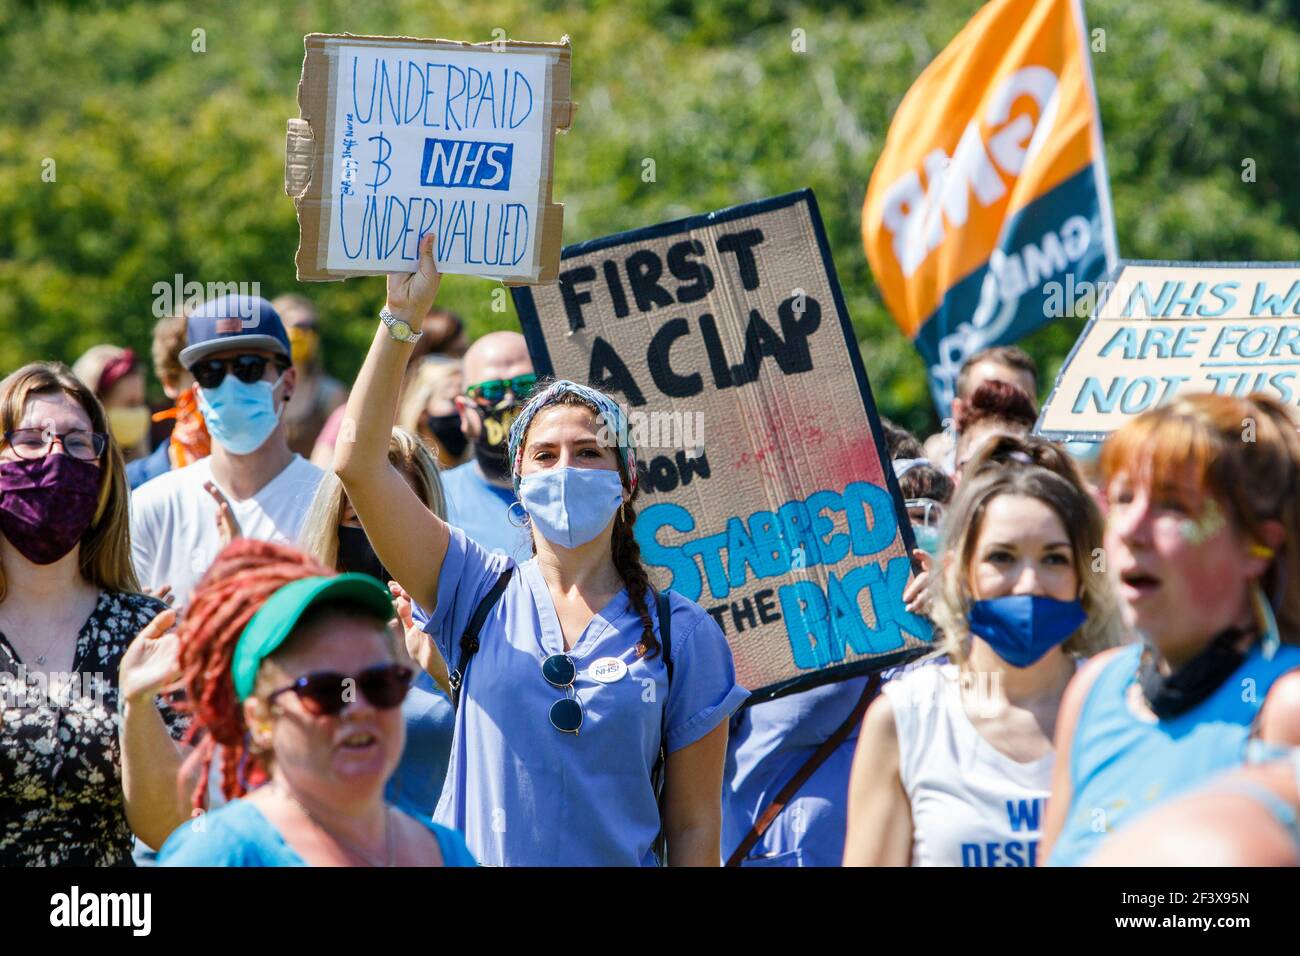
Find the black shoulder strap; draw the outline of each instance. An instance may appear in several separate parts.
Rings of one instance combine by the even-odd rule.
[[[652,780],[660,813],[661,827],[653,845],[655,854],[661,867],[667,865],[666,833],[663,826],[664,814],[664,785],[667,758],[666,739],[668,704],[667,691],[673,680],[673,662],[671,652],[671,605],[667,591],[656,591],[656,605],[659,627],[660,652],[663,658],[667,674],[668,686],[665,691],[662,713],[660,750],[652,775]]]
[[[510,581],[514,569],[513,565],[503,571],[489,592],[485,595],[476,608],[460,640],[460,656],[457,669],[450,673],[449,678],[453,708],[458,708],[460,692],[468,667],[479,648],[478,636],[486,617],[498,600]]]

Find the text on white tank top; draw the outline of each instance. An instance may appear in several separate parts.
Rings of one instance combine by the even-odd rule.
[[[912,866],[1032,866],[1037,864],[1037,849],[1049,791],[1054,752],[1028,763],[1019,762],[1000,752],[976,730],[962,705],[961,676],[955,664],[923,665],[884,685],[892,703],[898,739],[901,782],[910,802],[914,837]],[[970,693],[978,693],[978,675],[969,675]]]

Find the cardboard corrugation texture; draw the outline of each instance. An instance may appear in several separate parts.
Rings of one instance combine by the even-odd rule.
[[[809,203],[799,202],[771,212],[563,258],[562,272],[586,265],[595,268],[596,281],[582,285],[594,298],[582,308],[586,327],[571,331],[559,285],[530,290],[555,375],[587,383],[594,338],[608,341],[626,364],[647,402],[632,412],[704,412],[703,446],[711,474],[665,492],[641,493],[636,500],[639,516],[654,504],[671,501],[692,513],[697,527],[686,535],[664,527],[658,537],[666,544],[726,531],[728,518],[738,515],[745,522],[755,511],[772,511],[824,488],[839,491],[855,480],[890,487],[894,475],[886,479],[844,334],[831,284],[818,244]],[[754,309],[779,333],[778,306],[799,288],[822,309],[819,327],[809,338],[813,369],[799,374],[783,374],[772,357],[764,358],[756,382],[716,390],[698,323],[701,313],[714,315],[729,363],[737,365],[745,350],[745,330]],[[614,259],[621,272],[625,258],[638,249],[652,250],[665,262],[668,247],[685,239],[696,239],[703,245],[701,260],[715,275],[715,287],[703,300],[640,312],[628,292],[629,314],[621,319],[609,308],[601,262]],[[755,692],[811,674],[795,665],[785,619],[735,632],[729,610],[723,614],[741,685]],[[698,603],[705,608],[739,601],[801,579],[815,581],[825,594],[829,570],[841,578],[849,569],[907,555],[901,530],[886,550],[860,558],[850,553],[831,567],[819,564],[761,580],[750,570],[744,583],[721,599],[712,595],[705,574]],[[702,374],[705,390],[687,399],[661,393],[647,369],[649,339],[668,321],[685,317],[691,332],[676,339],[670,350],[672,368],[681,375]],[[766,240],[754,249],[761,282],[748,292],[736,276],[736,256],[717,250],[718,236],[752,228],[761,228]],[[844,658],[830,667],[897,655],[898,649],[858,656],[849,647]],[[877,623],[866,589],[859,596],[859,607],[869,627]],[[638,450],[638,458],[647,465],[658,455],[674,457],[676,449]],[[904,634],[906,649],[927,647],[929,635]],[[664,568],[648,565],[654,585],[665,586],[670,575]],[[835,532],[847,531],[843,513],[837,513]],[[665,268],[661,281],[670,289],[677,283]]]
[[[315,33],[304,36],[305,54],[298,90],[299,118],[287,121],[285,165],[286,193],[293,198],[300,228],[300,244],[295,258],[298,281],[328,281],[375,273],[365,271],[326,270],[325,265],[328,248],[328,220],[322,214],[327,201],[322,198],[322,184],[331,181],[332,170],[327,168],[337,84],[333,50],[340,45],[419,46],[493,55],[494,47],[515,53],[534,51],[550,56],[543,128],[550,132],[541,181],[541,227],[532,267],[537,276],[506,279],[505,285],[547,284],[555,282],[562,244],[563,205],[552,202],[555,132],[568,132],[577,106],[570,100],[571,44],[567,35],[557,43],[506,40],[476,43],[439,39]]]

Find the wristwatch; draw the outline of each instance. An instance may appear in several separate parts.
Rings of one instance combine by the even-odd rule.
[[[392,338],[400,342],[415,343],[422,337],[424,331],[415,332],[408,322],[395,316],[386,306],[381,311],[379,317],[388,330]]]

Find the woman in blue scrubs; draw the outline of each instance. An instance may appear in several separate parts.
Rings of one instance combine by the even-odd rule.
[[[619,409],[608,396],[572,382],[556,382],[533,397],[512,426],[509,448],[514,484],[533,537],[535,558],[518,565],[508,556],[488,553],[427,510],[387,460],[386,444],[411,343],[410,332],[432,304],[439,284],[430,235],[422,245],[418,273],[389,277],[387,309],[349,400],[345,421],[356,440],[338,443],[334,465],[377,555],[414,602],[430,614],[425,629],[432,640],[421,665],[431,666],[435,648],[460,684],[451,761],[435,820],[463,831],[478,861],[498,865],[655,865],[654,844],[662,826],[670,865],[720,864],[720,804],[728,719],[748,693],[737,685],[730,650],[720,629],[702,608],[677,594],[667,594],[669,622],[662,620],[633,535],[636,464]],[[507,571],[504,588],[483,616],[477,647],[462,639],[470,620]],[[661,800],[654,781],[662,747],[666,757]]]

